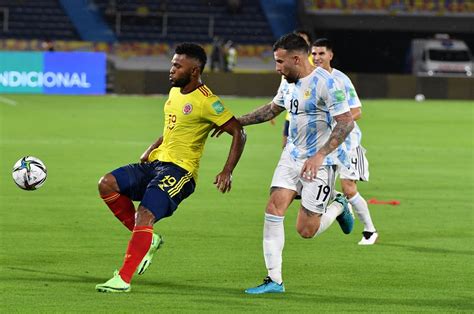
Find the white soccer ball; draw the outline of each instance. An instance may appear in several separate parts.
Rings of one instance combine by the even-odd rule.
[[[425,96],[422,94],[418,94],[415,96],[415,100],[418,102],[421,102],[425,100]]]
[[[19,188],[26,190],[33,190],[37,189],[43,185],[46,179],[47,175],[47,171],[46,167],[43,162],[39,159],[35,157],[29,156],[25,156],[16,162],[13,168],[12,176],[14,181]]]

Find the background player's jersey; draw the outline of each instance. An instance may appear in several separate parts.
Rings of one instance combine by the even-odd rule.
[[[351,109],[361,107],[362,105],[353,84],[348,76],[342,72],[338,70],[333,68],[331,73],[334,77],[334,79],[344,86],[345,91],[349,106]],[[362,135],[361,131],[356,122],[354,120],[354,128],[346,139],[345,144],[347,145],[347,149],[350,150],[355,149],[356,147],[361,145],[361,141]]]
[[[322,68],[317,68],[309,75],[299,80],[295,83],[288,83],[285,79],[281,83],[277,94],[272,101],[278,105],[285,108],[290,114],[290,121],[288,141],[285,149],[288,149],[292,157],[303,159],[313,156],[327,141],[336,122],[333,117],[349,111],[349,108],[342,85],[335,81],[331,74]],[[325,158],[323,165],[334,165],[341,163],[347,166],[349,162],[345,146],[340,146]]]
[[[162,144],[150,153],[149,161],[158,160],[165,162],[171,162],[183,168],[192,173],[195,180],[197,180],[197,174],[200,160],[207,137],[214,124],[221,126],[232,118],[233,114],[224,107],[220,99],[215,95],[204,85],[202,85],[192,92],[187,94],[182,94],[179,88],[175,87],[170,90],[169,97],[164,106],[164,119],[165,119]]]

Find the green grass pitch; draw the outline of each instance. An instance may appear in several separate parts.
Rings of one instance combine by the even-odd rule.
[[[134,278],[130,295],[98,294],[93,286],[110,278],[114,270],[120,267],[130,233],[112,216],[97,194],[97,182],[100,176],[124,164],[137,161],[144,149],[161,134],[163,125],[162,108],[164,97],[113,96],[95,97],[4,95],[0,98],[0,276],[1,312],[264,312],[473,312],[473,174],[474,103],[465,101],[365,100],[360,125],[364,133],[363,144],[368,150],[372,181],[359,184],[359,190],[366,199],[401,200],[400,206],[370,205],[373,219],[380,234],[379,243],[370,247],[357,246],[363,228],[357,220],[353,234],[343,235],[337,223],[317,239],[301,239],[295,230],[297,203],[291,206],[285,218],[286,238],[283,269],[287,294],[252,296],[243,294],[243,289],[259,284],[266,274],[262,253],[263,214],[271,178],[281,150],[282,115],[274,126],[268,123],[247,127],[248,140],[242,159],[234,173],[234,183],[230,194],[221,195],[212,184],[215,175],[221,170],[228,152],[230,136],[208,139],[202,162],[196,192],[181,204],[175,215],[155,225],[166,241],[146,274]],[[48,166],[48,177],[44,186],[36,191],[23,191],[16,187],[11,178],[11,169],[16,160],[25,155],[39,156]],[[225,102],[237,116],[264,104],[271,99],[223,98]]]

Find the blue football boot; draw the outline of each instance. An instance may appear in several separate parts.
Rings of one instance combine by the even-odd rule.
[[[268,275],[264,280],[262,284],[256,287],[250,288],[245,290],[245,293],[250,294],[255,294],[274,293],[281,293],[285,292],[285,288],[283,283],[279,284],[278,284],[272,280]]]
[[[336,218],[342,230],[345,234],[350,234],[353,228],[354,224],[354,217],[352,211],[351,205],[348,202],[345,196],[341,194],[338,194],[335,199],[334,201],[338,202],[339,203],[343,206],[343,212],[338,216]]]

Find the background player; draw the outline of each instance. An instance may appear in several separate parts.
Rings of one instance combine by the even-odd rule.
[[[362,133],[356,122],[354,128],[346,140],[346,144],[350,147],[351,168],[340,167],[339,171],[340,173],[341,185],[344,195],[347,197],[359,219],[364,225],[363,237],[359,242],[360,245],[371,245],[375,243],[378,237],[378,234],[372,221],[368,206],[366,200],[362,197],[358,191],[356,181],[368,181],[369,177],[368,161],[365,155],[366,150],[362,147],[361,142]],[[312,55],[317,66],[323,68],[331,73],[337,81],[339,81],[345,88],[346,94],[352,115],[354,120],[360,119],[362,111],[360,106],[362,106],[355,89],[351,81],[343,72],[331,67],[330,63],[333,58],[333,51],[332,44],[327,38],[322,38],[315,41],[312,45]]]
[[[298,214],[296,227],[299,234],[305,238],[311,238],[322,233],[337,219],[344,233],[350,233],[353,225],[353,219],[344,197],[340,195],[329,206],[335,178],[335,165],[340,162],[348,165],[348,157],[341,144],[353,128],[353,120],[343,92],[327,71],[321,68],[314,69],[308,59],[309,47],[303,38],[295,34],[288,34],[281,37],[273,46],[277,72],[285,78],[281,83],[277,94],[272,102],[238,118],[242,125],[262,123],[275,117],[286,109],[291,114],[288,142],[282,154],[272,180],[270,198],[265,211],[263,242],[264,257],[268,275],[261,285],[245,290],[250,294],[276,293],[285,291],[282,276],[282,254],[285,238],[283,220],[288,207],[299,192],[302,197],[302,204]]]
[[[169,97],[164,106],[164,117],[165,121],[163,135],[144,152],[140,158],[141,163],[131,164],[117,169],[101,178],[99,184],[99,191],[101,196],[117,218],[133,233],[127,249],[124,261],[120,270],[115,272],[113,278],[102,284],[96,285],[96,290],[103,292],[127,292],[131,290],[130,282],[139,264],[144,268],[137,269],[141,275],[146,269],[161,240],[159,236],[153,234],[153,225],[161,219],[172,215],[181,201],[193,193],[200,160],[209,131],[216,125],[233,136],[229,155],[223,169],[216,177],[214,182],[219,190],[223,193],[230,191],[233,171],[242,153],[245,142],[245,135],[241,126],[232,114],[201,80],[201,75],[206,63],[206,54],[202,47],[194,44],[186,43],[177,46],[172,60],[169,78],[172,86]],[[141,201],[136,213],[132,200]]]

